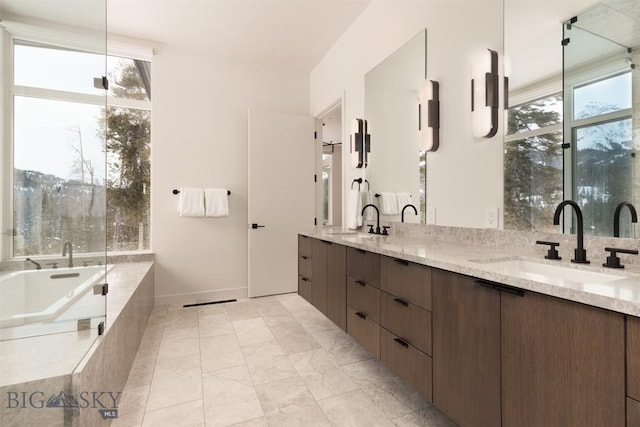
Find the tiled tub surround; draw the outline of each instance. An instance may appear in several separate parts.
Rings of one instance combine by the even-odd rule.
[[[640,240],[585,237],[585,246],[590,264],[585,266],[570,263],[576,243],[575,235],[471,229],[464,228],[403,224],[393,223],[391,236],[376,236],[363,233],[342,233],[338,230],[319,227],[300,234],[312,237],[457,273],[504,284],[634,316],[640,316],[640,256],[619,254],[626,269],[613,269],[601,267],[607,256],[604,246],[629,249],[640,249]],[[536,275],[524,272],[518,273],[492,264],[493,259],[523,259],[621,276],[619,280],[602,283],[586,283]],[[547,248],[534,243],[537,239],[560,242],[559,251],[562,261],[544,260]]]
[[[154,289],[153,262],[143,262],[118,264],[109,272],[108,281],[110,285],[107,308],[107,324],[104,336],[95,338],[96,330],[54,334],[0,342],[0,426],[40,425],[55,426],[67,426],[108,425],[109,421],[103,421],[97,409],[90,408],[71,411],[54,408],[32,409],[28,403],[22,408],[10,408],[7,400],[9,392],[41,392],[46,400],[55,393],[75,394],[82,391],[111,391],[115,393],[122,391],[153,306]]]

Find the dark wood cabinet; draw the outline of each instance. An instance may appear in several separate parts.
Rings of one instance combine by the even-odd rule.
[[[313,239],[307,236],[302,235],[298,235],[298,294],[301,296],[311,303],[312,303],[312,243]]]
[[[432,323],[431,312],[404,300],[394,295],[391,295],[385,292],[381,292],[380,303],[381,321],[381,325],[390,332],[403,338],[419,350],[428,355],[432,356]]]
[[[640,401],[640,318],[631,316],[626,316],[626,323],[627,375],[627,395],[637,401]]]
[[[476,285],[474,278],[433,269],[433,403],[461,426],[501,426],[500,344],[500,292]]]
[[[370,319],[366,314],[357,310],[351,306],[347,306],[347,332],[354,337],[366,350],[377,358],[380,358],[380,328],[379,324]]]
[[[640,426],[640,401],[627,397],[627,420],[626,427],[636,427]]]
[[[368,285],[378,288],[380,287],[380,255],[370,252],[355,248],[349,247],[347,249],[347,276],[352,278],[355,281],[360,281]]]
[[[502,386],[503,426],[616,426],[623,426],[625,417],[624,368],[625,364],[624,343],[624,318],[621,314],[528,291],[521,297],[503,293],[501,305],[502,321]]]
[[[318,239],[312,239],[312,274],[313,278],[312,293],[312,304],[325,315],[327,314],[327,280],[328,282],[327,270],[328,248],[331,243]]]
[[[431,268],[399,259],[383,256],[380,262],[380,275],[381,289],[394,296],[402,299],[427,310],[431,310],[432,304],[432,272]]]
[[[343,330],[347,331],[346,308],[347,303],[346,270],[346,247],[335,243],[328,248],[327,259],[327,317]]]

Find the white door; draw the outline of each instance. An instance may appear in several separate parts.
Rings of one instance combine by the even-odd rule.
[[[249,111],[249,189],[248,210],[249,228],[248,232],[249,260],[248,295],[254,297],[292,292],[297,291],[297,235],[299,231],[312,228],[314,224],[314,121],[311,117],[272,114],[263,112]]]

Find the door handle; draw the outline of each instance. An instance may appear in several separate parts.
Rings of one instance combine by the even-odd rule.
[[[252,229],[262,228],[266,226],[264,225],[260,225],[256,223],[252,223],[251,226]]]

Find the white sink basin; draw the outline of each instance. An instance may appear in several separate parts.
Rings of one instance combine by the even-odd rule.
[[[340,228],[325,228],[324,227],[323,232],[327,234],[342,235],[351,235],[356,234],[359,232],[356,230],[352,230]]]
[[[515,272],[533,274],[553,279],[559,279],[569,281],[585,283],[603,283],[622,279],[622,276],[593,271],[584,270],[571,267],[519,259],[507,259],[509,260],[482,261],[493,266]]]

